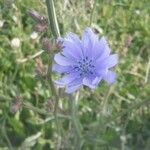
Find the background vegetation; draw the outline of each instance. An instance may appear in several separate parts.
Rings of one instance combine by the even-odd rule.
[[[150,50],[148,49],[150,45],[150,22],[149,18],[150,8],[150,4],[149,0],[97,0],[94,5],[94,0],[60,0],[55,2],[57,16],[62,36],[71,31],[80,34],[85,27],[89,26],[91,19],[92,21],[91,26],[101,35],[106,36],[114,52],[119,54],[119,65],[115,68],[118,75],[117,82],[110,87],[103,81],[95,91],[87,89],[81,90],[79,96],[79,103],[78,114],[82,127],[82,132],[84,140],[82,147],[83,150],[150,150],[150,111],[149,107],[150,93],[150,83],[149,79],[150,61]],[[34,71],[40,68],[43,72],[47,66],[48,57],[46,53],[42,53],[40,57],[33,59],[30,57],[37,53],[41,50],[40,40],[47,35],[52,38],[51,32],[37,33],[32,31],[35,23],[27,13],[27,9],[34,9],[38,11],[42,14],[46,15],[46,7],[43,0],[0,0],[0,149],[4,150],[11,149],[33,149],[38,150],[45,149],[55,149],[58,147],[56,137],[57,132],[53,115],[53,99],[47,83],[45,83]],[[74,133],[70,122],[67,117],[61,119],[61,128],[62,142],[60,148],[65,150],[76,149],[73,145]],[[60,101],[60,107],[59,114],[68,116],[70,112],[68,105],[68,101],[63,94]],[[20,110],[14,113],[14,110],[21,106]],[[19,100],[24,103],[20,104]]]

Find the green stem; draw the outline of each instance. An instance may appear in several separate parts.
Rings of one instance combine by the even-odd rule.
[[[42,110],[38,108],[33,106],[33,105],[25,103],[24,101],[22,104],[23,107],[38,113],[40,114],[47,115],[49,114],[47,112]]]
[[[46,0],[46,3],[48,14],[50,27],[52,31],[54,37],[57,38],[61,35],[60,34],[58,24],[56,15],[55,11],[54,2],[53,0]]]
[[[75,148],[74,146],[75,150],[80,150],[82,145],[82,141],[83,143],[82,138],[82,137],[80,125],[77,115],[77,110],[76,99],[72,96],[74,95],[69,95],[69,101],[71,113],[72,125],[73,123],[75,138]]]
[[[50,55],[49,64],[48,66],[47,77],[52,93],[54,96],[55,105],[54,112],[55,117],[56,121],[57,131],[60,137],[58,137],[58,146],[60,145],[61,141],[59,138],[61,138],[61,132],[60,127],[59,129],[60,124],[57,113],[58,111],[59,98],[56,91],[55,87],[52,80],[52,65],[53,55],[51,51]],[[48,13],[49,23],[52,33],[56,40],[60,35],[57,19],[54,5],[54,1],[52,0],[46,0],[47,11]]]
[[[55,96],[53,97],[55,102],[54,111],[54,115],[56,120],[56,124],[57,130],[60,136],[61,134],[61,132],[59,126],[60,125],[57,113],[58,111],[59,98],[56,91],[55,87],[52,80],[52,75],[51,77],[52,73],[52,59],[53,55],[49,60],[49,64],[48,67],[49,65],[47,73],[47,79],[49,83],[50,87],[51,90],[53,95]]]
[[[6,127],[6,118],[3,122],[2,127],[2,133],[4,137],[8,144],[9,149],[12,150],[13,150],[12,144],[11,143],[7,134]]]

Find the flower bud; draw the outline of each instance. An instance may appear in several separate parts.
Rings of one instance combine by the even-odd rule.
[[[58,40],[56,44],[56,49],[61,50],[63,47],[63,41],[59,40]]]
[[[51,40],[47,38],[43,38],[42,41],[42,49],[46,51],[47,52],[49,52],[52,48],[52,44]]]

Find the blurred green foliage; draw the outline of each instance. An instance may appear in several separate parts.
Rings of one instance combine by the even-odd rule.
[[[150,19],[149,15],[150,11],[150,0],[96,0],[95,5],[93,0],[55,0],[56,11],[60,29],[62,36],[69,32],[75,32],[80,34],[85,27],[89,26],[92,17],[92,22],[91,26],[101,35],[106,36],[111,46],[113,51],[119,54],[119,65],[115,68],[118,74],[118,78],[116,83],[110,87],[103,81],[95,91],[91,91],[88,89],[81,90],[80,95],[78,115],[83,128],[83,132],[84,142],[82,146],[83,150],[150,150],[150,111],[149,107],[150,93],[149,69],[148,62],[150,65]],[[40,65],[47,67],[48,56],[45,52],[38,58],[29,60],[25,62],[21,63],[24,58],[28,58],[41,50],[40,42],[43,37],[49,35],[52,37],[51,33],[35,33],[32,29],[35,23],[27,14],[27,10],[34,9],[38,11],[42,14],[46,15],[46,8],[43,0],[0,0],[0,149],[34,149],[39,150],[43,149],[47,150],[52,149],[56,149],[56,129],[54,119],[53,120],[51,93],[48,88],[48,84],[39,79],[35,78],[35,68]],[[61,149],[75,149],[72,145],[74,135],[68,119],[61,119],[61,124],[62,140]],[[15,114],[11,110],[14,100],[19,95],[23,102],[29,104],[29,108],[23,107]],[[59,113],[69,115],[68,101],[62,94],[60,102],[62,107]],[[46,110],[49,108],[49,115],[38,113],[40,111]],[[34,111],[31,106],[34,106],[39,109]],[[50,106],[48,105],[51,100]]]

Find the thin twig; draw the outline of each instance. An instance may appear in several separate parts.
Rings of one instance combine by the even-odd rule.
[[[24,63],[30,60],[35,59],[35,58],[40,56],[44,51],[45,50],[42,50],[32,55],[27,56],[27,58],[19,59],[17,59],[17,62],[20,63]]]

